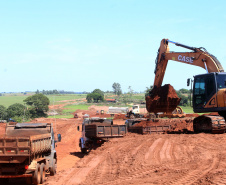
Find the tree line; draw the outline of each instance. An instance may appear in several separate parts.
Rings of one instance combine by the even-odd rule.
[[[24,102],[25,105],[18,103],[17,103],[10,105],[7,109],[5,106],[1,105],[0,106],[0,119],[2,120],[6,120],[11,121],[9,120],[14,120],[17,122],[22,122],[23,120],[27,120],[40,117],[48,117],[47,112],[49,109],[48,107],[50,103],[49,98],[42,94],[36,94],[31,96],[30,96],[25,99]]]
[[[95,89],[90,93],[87,94],[86,99],[88,103],[94,103],[103,102],[104,100],[104,93],[103,91],[99,89]],[[176,90],[176,92],[179,98],[181,98],[180,104],[178,105],[182,105],[185,106],[189,105],[191,100],[191,95],[190,97],[191,90],[185,89],[183,88],[179,90]],[[107,92],[111,92],[118,96],[118,97],[122,95],[121,85],[118,83],[114,82],[112,86],[113,91],[109,91]],[[129,85],[127,96],[124,96],[122,101],[128,103],[134,93],[133,89]],[[149,86],[151,87],[146,87],[145,96],[148,95],[151,90],[152,90],[153,86]]]
[[[39,94],[50,95],[55,94],[53,95],[62,94],[87,94],[89,93],[85,91],[83,92],[77,92],[71,91],[57,90],[56,89],[52,90],[45,90],[39,91],[38,88],[35,92],[35,94]]]

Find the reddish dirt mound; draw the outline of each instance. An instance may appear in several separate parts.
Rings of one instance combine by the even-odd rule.
[[[140,126],[144,127],[151,126],[159,126],[170,125],[171,127],[170,131],[174,131],[179,132],[177,131],[184,132],[184,130],[189,131],[193,131],[193,118],[173,118],[171,119],[156,119],[153,121],[145,121],[145,120],[140,122],[140,123],[135,124],[134,126]]]
[[[146,107],[149,113],[150,112],[155,112],[153,113],[162,112],[171,113],[178,105],[181,99],[179,98],[178,97],[176,92],[173,87],[169,84],[167,84],[158,88],[153,88],[151,92],[150,91],[150,96],[147,96],[146,99]]]
[[[126,116],[126,114],[115,114],[114,117],[114,119],[128,119]]]

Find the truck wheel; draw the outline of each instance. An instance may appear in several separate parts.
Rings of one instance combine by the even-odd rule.
[[[50,169],[50,175],[53,176],[56,174],[56,159],[53,159],[53,165]]]
[[[134,113],[133,115],[132,113],[130,116],[130,119],[134,119],[135,117]]]
[[[36,185],[40,184],[41,176],[40,170],[40,166],[39,162],[36,166],[36,170],[34,171],[33,178],[32,180],[35,185]]]
[[[81,152],[84,154],[88,153],[87,152],[87,149],[85,148],[81,148]]]
[[[45,180],[46,170],[45,164],[43,162],[40,167],[41,180],[40,184],[43,184]]]

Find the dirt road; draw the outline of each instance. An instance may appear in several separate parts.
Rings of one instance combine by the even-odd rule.
[[[80,157],[81,159],[73,163],[71,168],[67,168],[58,172],[57,176],[48,178],[46,185],[84,184],[159,184],[226,184],[226,148],[225,144],[226,140],[226,134],[220,135],[202,134],[166,134],[146,135],[128,134],[125,138],[119,139],[113,139],[94,151],[91,151],[89,155],[83,156],[77,150],[75,153],[74,158]]]

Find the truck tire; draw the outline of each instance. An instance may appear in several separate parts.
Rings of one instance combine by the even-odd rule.
[[[130,114],[129,118],[130,116],[130,119],[135,119],[135,115],[134,114]]]
[[[53,165],[50,169],[50,175],[53,176],[56,174],[56,159],[53,159]]]
[[[45,180],[46,170],[45,164],[43,163],[41,163],[40,170],[41,177],[40,184],[43,184]]]
[[[37,185],[40,184],[41,178],[40,168],[40,164],[38,163],[37,162],[36,169],[35,171],[34,171],[32,179],[33,183],[33,184]]]
[[[87,152],[87,149],[85,148],[81,148],[81,152],[84,154],[88,153]]]

